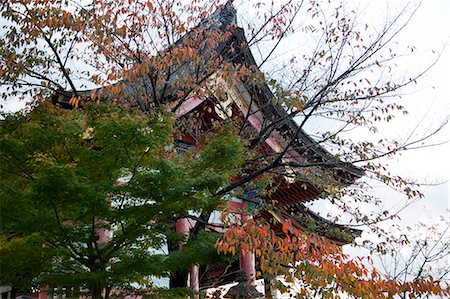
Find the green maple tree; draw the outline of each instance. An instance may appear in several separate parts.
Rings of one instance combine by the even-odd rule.
[[[144,282],[149,275],[164,277],[178,269],[187,269],[194,264],[204,264],[218,258],[214,245],[217,234],[202,233],[189,240],[182,252],[169,253],[148,251],[162,248],[170,240],[173,244],[184,238],[174,233],[174,226],[177,219],[193,212],[215,210],[225,201],[215,192],[226,183],[242,161],[243,146],[232,129],[225,128],[201,150],[189,155],[178,155],[172,143],[173,122],[169,116],[156,113],[149,115],[139,111],[108,106],[92,106],[79,110],[66,111],[49,104],[44,104],[27,115],[6,117],[1,124],[0,144],[1,160],[0,192],[1,202],[1,231],[15,234],[11,241],[1,240],[1,282],[25,288],[48,284],[70,288],[75,292],[85,289],[87,293],[98,297],[103,289],[109,290],[121,287],[123,292],[134,282]],[[98,240],[101,229],[106,229],[111,236],[105,240]],[[121,178],[126,178],[126,184],[118,184]]]

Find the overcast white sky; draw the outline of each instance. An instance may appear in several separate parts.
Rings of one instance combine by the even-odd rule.
[[[444,49],[445,45],[450,42],[450,0],[424,0],[411,22],[400,35],[397,41],[401,44],[413,44],[417,49],[417,54],[401,62],[398,67],[407,71],[416,67],[424,66],[433,59],[432,50],[437,52],[443,51],[438,63],[415,85],[409,87],[402,92],[406,95],[401,99],[410,113],[407,117],[402,117],[384,127],[379,134],[387,134],[401,137],[408,133],[418,124],[419,133],[431,131],[450,115],[450,103],[448,89],[450,82],[450,44]],[[429,220],[431,216],[444,215],[445,209],[449,209],[449,198],[448,181],[450,177],[449,158],[449,143],[441,146],[417,150],[405,153],[390,162],[391,168],[401,175],[429,183],[443,183],[433,187],[424,187],[425,198],[403,214],[403,221]],[[360,7],[367,7],[368,16],[381,17],[389,6],[390,11],[405,5],[409,2],[403,0],[391,1],[365,1],[359,0]],[[401,199],[401,195],[380,188],[380,195],[390,201]],[[450,139],[450,131],[448,127],[432,140],[439,143]]]
[[[404,91],[405,95],[402,100],[410,113],[407,117],[396,120],[383,128],[379,133],[394,136],[403,136],[417,125],[420,132],[431,131],[450,115],[450,102],[448,89],[450,82],[450,44],[444,49],[445,45],[450,42],[450,0],[423,0],[421,6],[409,24],[400,35],[398,40],[399,44],[413,44],[417,49],[417,55],[403,61],[398,67],[406,71],[425,65],[430,62],[433,56],[431,51],[443,51],[438,63],[416,84]],[[438,221],[440,216],[444,216],[449,221],[450,196],[449,187],[450,172],[449,163],[450,146],[448,143],[441,146],[428,148],[407,152],[389,162],[391,169],[403,176],[423,182],[440,184],[433,186],[426,186],[422,188],[425,197],[401,213],[401,220],[396,223],[406,226],[412,226],[419,222],[430,223]],[[368,18],[381,22],[387,8],[391,12],[397,7],[401,7],[410,2],[405,0],[389,1],[368,1],[360,0],[355,2],[362,8],[366,8]],[[402,195],[378,184],[374,190],[384,201],[387,207],[403,202],[407,199]],[[450,140],[450,130],[448,126],[432,141],[439,142]],[[361,251],[347,247],[346,251],[352,254],[361,254]],[[414,229],[410,234],[415,234]]]

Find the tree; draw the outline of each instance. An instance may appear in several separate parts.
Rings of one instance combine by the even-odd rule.
[[[438,280],[443,281],[448,280],[450,273],[450,265],[447,258],[450,254],[450,241],[448,237],[450,226],[449,220],[442,217],[440,221],[436,223],[430,224],[419,223],[413,228],[408,228],[410,231],[414,229],[417,233],[409,243],[401,245],[399,244],[390,244],[385,256],[380,257],[382,268],[389,278],[398,281],[411,281],[433,277]],[[406,298],[410,297],[419,298],[426,298],[426,295],[418,293],[413,289],[400,293],[399,298]]]
[[[85,109],[89,102],[103,102],[122,107],[133,106],[149,114],[170,110],[176,115],[180,108],[195,97],[208,98],[223,119],[222,123],[234,123],[238,128],[238,134],[247,142],[244,155],[247,159],[242,163],[236,176],[214,196],[239,196],[241,190],[257,182],[269,195],[274,177],[282,176],[306,179],[312,183],[345,212],[351,214],[354,224],[371,224],[371,228],[381,234],[376,224],[379,220],[393,216],[387,211],[372,217],[352,207],[351,202],[377,202],[363,191],[363,181],[351,188],[344,188],[365,172],[413,197],[422,194],[403,178],[391,174],[377,159],[414,147],[429,136],[416,140],[391,141],[382,139],[355,141],[344,133],[355,127],[365,127],[372,133],[376,132],[376,123],[390,121],[397,111],[403,112],[404,107],[388,98],[401,88],[416,81],[423,73],[395,82],[388,77],[398,52],[388,50],[389,43],[407,23],[411,12],[405,10],[373,35],[358,28],[353,11],[348,14],[342,5],[332,10],[332,16],[316,1],[291,1],[269,5],[266,14],[264,5],[256,4],[256,26],[250,24],[250,36],[245,37],[243,29],[237,28],[231,2],[221,7],[214,1],[183,3],[175,1],[136,1],[132,3],[100,1],[91,3],[55,1],[10,1],[3,4],[2,16],[6,21],[5,38],[0,44],[1,65],[0,72],[5,98],[16,97],[32,98],[37,102],[51,98],[56,103],[68,108]],[[367,270],[361,263],[349,261],[333,246],[317,246],[324,239],[302,236],[285,221],[282,237],[274,235],[267,222],[258,228],[253,220],[243,225],[247,232],[232,224],[223,241],[217,242],[219,250],[231,253],[261,244],[260,236],[267,236],[266,248],[258,254],[269,275],[294,273],[313,287],[304,289],[306,293],[316,292],[334,297],[336,289],[357,296],[378,290],[378,296],[399,292],[403,285],[387,281],[376,272]],[[260,71],[283,41],[295,29],[318,37],[312,50],[300,58],[292,57],[290,69],[276,82]],[[230,88],[258,95],[249,99],[247,111],[238,119],[229,116],[232,108],[228,100]],[[181,121],[192,122],[189,118],[177,121],[178,130],[187,130],[201,145],[204,133],[215,133],[215,126],[206,127],[201,122],[185,125]],[[311,138],[303,132],[307,124],[320,118],[333,119],[332,128]],[[215,206],[202,210],[192,237],[202,232]],[[264,146],[275,134],[284,140],[277,151],[265,151]],[[250,48],[266,53],[257,63],[251,54]],[[277,207],[269,204],[263,208],[279,215]],[[372,78],[371,70],[383,73],[383,78]],[[250,120],[262,115],[261,122],[255,127]],[[236,241],[245,233],[250,244]],[[306,16],[307,24],[298,24],[300,15]],[[268,40],[274,40],[270,48],[260,46]],[[322,149],[324,145],[332,149],[333,155]],[[270,249],[285,253],[277,257]],[[103,87],[86,92],[83,88]],[[298,240],[304,241],[305,246],[298,246]],[[360,278],[355,288],[354,277]],[[344,280],[336,280],[338,272]],[[426,286],[436,287],[435,281]]]
[[[169,241],[183,241],[173,231],[176,219],[193,211],[211,210],[223,203],[223,199],[214,193],[223,186],[242,160],[243,146],[231,128],[225,128],[200,151],[193,155],[177,156],[171,144],[172,122],[169,116],[161,114],[148,115],[136,110],[101,106],[87,107],[82,111],[66,111],[47,103],[23,116],[9,116],[2,122],[0,147],[2,153],[1,164],[2,232],[15,232],[10,241],[2,240],[2,283],[8,283],[19,288],[49,284],[71,289],[74,296],[84,288],[97,298],[105,288],[107,297],[113,287],[125,292],[132,282],[142,281],[150,275],[164,276],[176,269],[188,268],[191,263],[202,264],[218,258],[214,246],[217,234],[200,233],[187,244],[187,250],[172,254],[152,254],[148,249],[160,249]],[[98,231],[109,229],[109,240]],[[126,184],[117,184],[117,179],[126,177]]]

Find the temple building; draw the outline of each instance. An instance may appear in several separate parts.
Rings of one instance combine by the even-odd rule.
[[[125,79],[115,84],[117,95],[128,96],[133,104],[144,109],[152,109],[149,98],[156,99],[176,114],[178,134],[173,138],[178,151],[186,151],[200,143],[204,133],[223,123],[231,121],[242,130],[242,137],[252,142],[259,138],[257,149],[268,157],[282,153],[282,160],[286,165],[284,172],[273,177],[274,191],[269,194],[251,189],[244,190],[245,198],[230,199],[229,206],[243,217],[262,217],[273,223],[273,230],[281,229],[281,222],[289,218],[293,225],[306,233],[318,234],[341,246],[352,242],[361,232],[327,220],[307,208],[306,204],[320,198],[326,197],[320,183],[323,180],[332,180],[337,188],[344,188],[363,176],[362,170],[350,164],[339,161],[305,132],[292,118],[265,81],[252,54],[243,29],[237,26],[236,11],[230,1],[218,9],[209,19],[202,22],[193,30],[198,33],[188,33],[170,48],[172,52],[193,48],[199,57],[203,57],[203,61],[211,61],[219,57],[222,64],[201,65],[189,60],[173,62],[168,80],[156,80],[150,82],[143,76],[133,80]],[[209,267],[194,266],[184,283],[197,291],[206,287],[236,281],[236,277],[225,277],[226,265],[216,265]],[[253,254],[247,254],[232,266],[233,270],[243,269],[246,274],[246,283],[251,286],[255,284],[258,263]],[[112,87],[79,92],[77,105],[82,105],[83,101],[110,100]],[[57,105],[67,108],[73,107],[73,98],[71,92],[55,94],[52,100]],[[195,226],[195,220],[179,219],[176,225],[177,232],[188,235]],[[200,34],[207,36],[220,36],[219,42],[213,44],[199,43],[197,39]],[[241,69],[250,70],[253,75],[231,76],[232,72],[221,66],[226,64],[229,69]],[[269,211],[256,207],[261,203],[275,204],[274,210]],[[301,163],[315,165],[306,169],[294,166]],[[254,213],[242,214],[242,210],[253,209]],[[140,99],[139,94],[147,94],[146,99]],[[193,80],[191,85],[187,84],[187,80]],[[268,162],[263,159],[257,163]],[[182,243],[178,247],[182,251]],[[202,88],[189,88],[193,86]],[[283,152],[288,147],[289,151]]]

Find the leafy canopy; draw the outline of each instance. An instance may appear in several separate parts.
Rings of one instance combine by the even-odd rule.
[[[88,289],[94,294],[103,288],[129,287],[132,282],[143,282],[148,275],[165,276],[178,268],[187,269],[193,264],[205,264],[219,258],[213,245],[218,236],[204,232],[188,241],[183,252],[168,254],[159,251],[170,238],[174,242],[182,238],[173,232],[176,219],[188,215],[189,211],[210,213],[225,202],[215,193],[225,185],[243,160],[244,145],[231,127],[225,127],[201,149],[188,155],[178,154],[173,144],[173,121],[170,116],[162,112],[147,114],[134,109],[124,109],[105,105],[87,106],[82,110],[63,110],[51,104],[44,103],[27,115],[7,116],[1,123],[0,141],[1,161],[0,191],[1,205],[1,231],[15,234],[11,241],[1,240],[1,281],[22,288],[49,283]],[[109,239],[103,236],[109,234]]]

